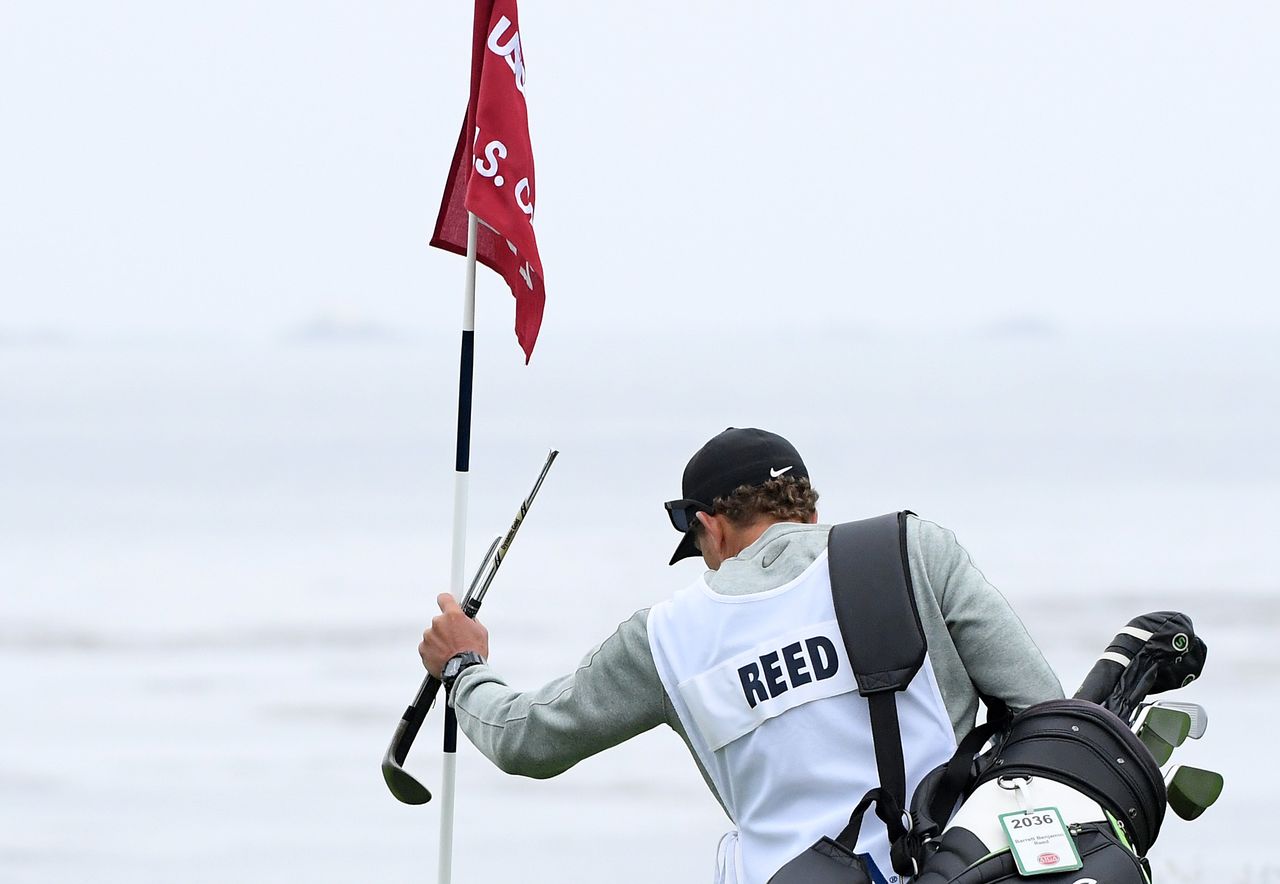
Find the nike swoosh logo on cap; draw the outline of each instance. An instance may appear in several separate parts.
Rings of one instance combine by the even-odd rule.
[[[780,476],[793,469],[793,466],[789,466],[781,469],[776,469],[770,468],[770,474],[771,478],[776,478]]]

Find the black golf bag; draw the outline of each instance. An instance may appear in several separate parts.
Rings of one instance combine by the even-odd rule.
[[[919,868],[914,884],[982,884],[1021,878],[998,818],[1031,806],[1055,806],[1066,824],[1082,867],[1075,870],[1037,875],[1042,884],[1070,884],[1091,879],[1108,884],[1147,884],[1152,878],[1146,855],[1158,836],[1166,811],[1166,784],[1155,758],[1125,721],[1148,694],[1186,685],[1201,673],[1207,650],[1184,613],[1159,612],[1135,618],[1122,630],[1087,677],[1075,698],[1039,703],[1008,720],[995,711],[994,720],[967,737],[950,763],[927,775],[912,797],[912,828],[905,841]],[[975,759],[976,752],[994,735],[994,747]]]
[[[1089,701],[1069,699],[1039,704],[1018,714],[976,771],[965,777],[963,802],[952,815],[958,796],[944,787],[947,768],[940,768],[923,782],[913,798],[912,850],[920,867],[914,884],[975,884],[1020,878],[999,816],[1030,807],[1055,807],[1069,832],[1082,865],[1080,869],[1036,876],[1044,882],[1074,882],[1087,877],[1111,884],[1142,884],[1150,879],[1142,860],[1158,835],[1165,811],[1165,784],[1154,759],[1126,724],[1111,712]],[[972,755],[957,762],[972,770]]]
[[[988,884],[1022,878],[1000,816],[1050,807],[1060,816],[1080,865],[1067,871],[1037,873],[1040,884],[1150,884],[1150,870],[1144,857],[1158,836],[1167,803],[1162,773],[1148,749],[1113,708],[1127,718],[1147,694],[1186,684],[1201,673],[1206,650],[1185,615],[1163,612],[1136,618],[1118,635],[1086,679],[1077,698],[1041,703],[1010,718],[999,703],[988,703],[988,720],[965,738],[950,761],[931,772],[917,788],[908,808],[894,694],[907,686],[925,658],[925,640],[916,609],[906,551],[906,512],[834,527],[829,544],[830,569],[837,615],[861,693],[869,702],[880,784],[859,801],[845,829],[833,838],[826,836],[776,872],[769,884],[878,884],[854,850],[864,818],[872,805],[889,832],[893,870],[916,884]]]

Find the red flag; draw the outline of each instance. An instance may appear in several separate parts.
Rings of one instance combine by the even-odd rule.
[[[542,270],[532,223],[535,201],[534,166],[524,94],[525,73],[523,49],[519,33],[516,0],[477,0],[474,23],[471,88],[467,114],[453,160],[431,245],[466,255],[468,210],[478,216],[477,260],[503,275],[516,300],[515,332],[528,362],[540,328],[545,300]]]

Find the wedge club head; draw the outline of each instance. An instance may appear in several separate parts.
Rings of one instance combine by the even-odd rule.
[[[402,766],[403,758],[396,760],[397,748],[402,747],[407,755],[408,744],[413,740],[404,741],[405,732],[411,723],[406,718],[402,718],[381,763],[381,770],[388,788],[396,799],[405,804],[420,805],[430,802],[432,793]],[[413,707],[406,711],[406,716],[410,715]]]
[[[1216,772],[1178,764],[1171,770],[1166,783],[1169,807],[1183,820],[1196,820],[1206,809],[1214,804],[1221,794],[1224,784],[1223,776]]]
[[[385,782],[395,798],[402,803],[410,805],[421,805],[430,802],[432,796],[429,790],[419,782],[403,768],[395,764],[393,759],[388,758],[383,760],[382,771]]]

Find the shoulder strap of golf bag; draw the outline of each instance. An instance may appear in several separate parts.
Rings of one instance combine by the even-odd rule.
[[[915,599],[907,554],[907,510],[832,527],[828,545],[829,568],[836,616],[860,694],[867,699],[880,787],[867,793],[837,841],[856,841],[863,815],[874,800],[876,812],[888,830],[894,869],[901,875],[913,874],[913,862],[904,842],[907,832],[905,767],[895,694],[906,689],[925,660],[926,642]]]
[[[1008,727],[1013,714],[1002,700],[979,695],[987,711],[985,723],[974,727],[960,742],[951,759],[925,776],[911,798],[910,810],[912,823],[905,848],[920,860],[924,844],[939,835],[954,813],[962,796],[967,794],[975,781],[980,753],[989,740]]]

